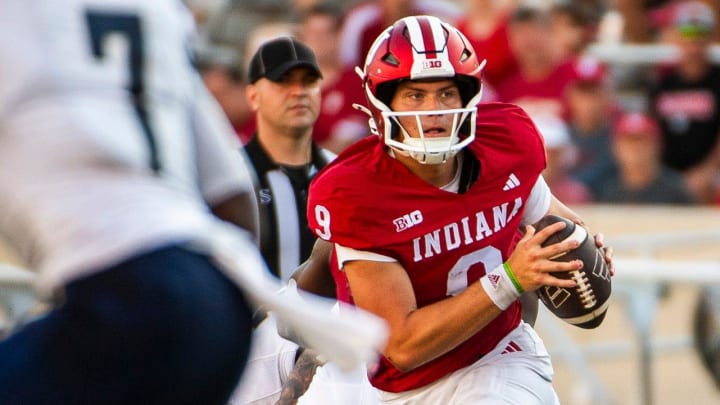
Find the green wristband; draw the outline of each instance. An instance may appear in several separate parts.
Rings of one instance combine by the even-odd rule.
[[[506,273],[510,279],[515,288],[518,293],[519,294],[523,294],[524,290],[517,279],[510,266],[506,261],[503,265],[504,268]]]

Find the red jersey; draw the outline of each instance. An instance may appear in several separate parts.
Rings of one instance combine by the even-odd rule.
[[[248,143],[256,131],[257,127],[256,121],[256,117],[252,114],[242,125],[234,125],[233,127],[238,137],[242,143],[244,145]]]
[[[363,105],[367,103],[362,87],[362,82],[359,76],[351,69],[345,69],[333,83],[323,87],[321,98],[321,107],[318,118],[313,128],[313,137],[317,143],[322,144],[334,136],[343,136],[357,139],[364,135],[367,128],[368,116],[364,113],[351,106],[356,103]],[[338,133],[347,130],[349,124],[351,133]]]
[[[486,59],[487,63],[483,71],[484,80],[494,86],[517,71],[517,62],[510,47],[508,31],[509,25],[509,16],[504,16],[494,29],[485,37],[472,36],[472,31],[468,25],[470,23],[467,19],[462,19],[455,25],[459,30],[464,33],[477,53],[478,60]]]
[[[549,115],[566,118],[568,114],[565,97],[565,93],[568,86],[577,80],[579,75],[575,61],[568,61],[559,65],[545,78],[538,80],[529,80],[518,70],[494,87],[499,101],[511,103],[519,105],[533,117],[545,115]]]
[[[388,155],[385,145],[378,136],[368,137],[350,146],[315,177],[310,189],[308,207],[308,223],[317,236],[343,246],[390,256],[403,265],[411,280],[419,309],[461,292],[469,285],[506,260],[513,247],[526,202],[545,165],[545,154],[542,140],[527,114],[516,106],[499,103],[486,103],[478,106],[477,137],[467,148],[480,162],[479,179],[462,194],[448,192],[427,183],[414,175],[400,162]],[[383,357],[371,381],[377,388],[392,392],[406,391],[429,384],[454,371],[469,365],[490,351],[510,331],[518,325],[521,317],[520,304],[516,302],[475,335],[449,352],[411,371],[401,372]],[[338,297],[350,297],[346,292],[338,291]]]

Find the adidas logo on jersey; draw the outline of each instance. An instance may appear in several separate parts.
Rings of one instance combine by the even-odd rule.
[[[505,354],[523,351],[521,347],[516,343],[514,341],[510,341],[504,350],[501,354]]]
[[[519,180],[514,173],[511,173],[506,182],[505,186],[503,187],[503,191],[507,191],[515,188],[519,186],[520,185],[520,181]]]

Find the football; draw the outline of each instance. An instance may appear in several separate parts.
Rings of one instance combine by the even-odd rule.
[[[578,259],[585,263],[580,270],[552,273],[559,278],[576,280],[577,286],[571,289],[552,286],[544,286],[537,290],[538,295],[543,303],[552,313],[566,322],[581,328],[590,329],[595,328],[601,324],[605,316],[609,303],[611,292],[611,278],[607,264],[604,259],[604,254],[596,245],[593,237],[587,234],[586,229],[565,218],[548,214],[533,226],[538,231],[557,222],[561,221],[566,223],[566,227],[552,235],[542,245],[546,246],[570,239],[576,239],[581,243],[577,248],[554,257],[550,260],[565,262]]]

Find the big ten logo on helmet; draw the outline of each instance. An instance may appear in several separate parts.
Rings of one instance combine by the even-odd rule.
[[[396,232],[400,232],[422,223],[423,219],[422,214],[420,210],[416,210],[393,220],[396,227]]]
[[[439,69],[443,67],[443,65],[442,60],[438,59],[432,59],[428,60],[424,60],[423,63],[423,68],[428,69]]]

